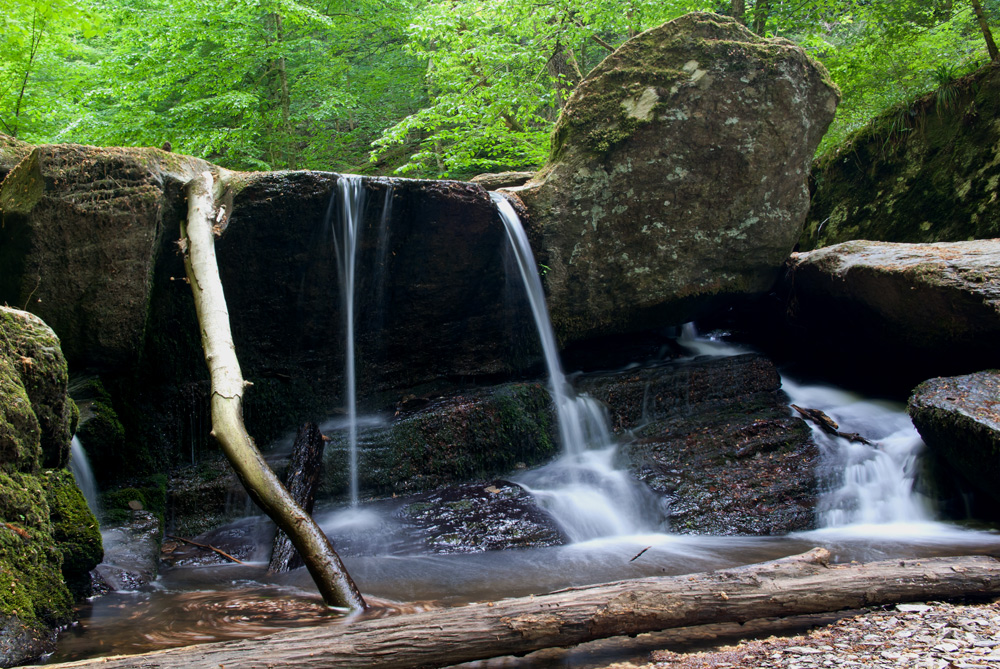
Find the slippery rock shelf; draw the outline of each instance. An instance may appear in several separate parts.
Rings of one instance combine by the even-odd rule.
[[[563,590],[548,594],[375,619],[358,619],[346,626],[317,627],[276,634],[261,639],[209,644],[140,655],[102,658],[60,666],[144,667],[157,668],[201,666],[281,667],[441,667],[467,661],[569,645],[596,639],[713,622],[741,622],[766,617],[795,615],[918,600],[1000,594],[1000,560],[983,556],[882,561],[865,564],[829,564],[829,552],[818,548],[801,555],[733,569],[671,577],[646,578]],[[260,658],[263,643],[267,648],[266,658]]]

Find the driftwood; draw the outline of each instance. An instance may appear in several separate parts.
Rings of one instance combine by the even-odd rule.
[[[233,556],[211,545],[197,542],[192,540],[179,537],[173,535],[165,534],[165,538],[195,546],[196,547],[210,550],[223,557],[233,562],[240,564],[245,564],[244,562]]]
[[[231,641],[155,652],[139,656],[100,658],[73,666],[166,668],[209,667],[405,668],[442,667],[475,660],[578,644],[592,640],[709,623],[742,622],[763,618],[791,616],[910,601],[951,598],[968,595],[989,596],[1000,594],[1000,561],[986,556],[883,561],[864,564],[829,564],[829,551],[818,548],[801,555],[746,567],[682,576],[646,578],[563,590],[554,593],[381,618],[361,618],[339,624],[282,632],[262,639]]]
[[[211,401],[212,433],[253,501],[283,530],[290,536],[326,603],[333,606],[363,611],[365,603],[329,540],[308,514],[301,510],[267,464],[246,430],[243,419],[243,393],[249,384],[244,381],[233,342],[228,311],[215,254],[214,236],[218,231],[214,224],[224,222],[224,212],[216,213],[213,175],[206,171],[190,181],[187,188],[189,210],[186,224],[182,224],[181,248],[185,251],[185,267],[194,298],[203,347],[211,381]]]
[[[840,431],[837,423],[821,410],[800,407],[794,404],[789,405],[807,419],[813,422],[820,427],[823,431],[836,436],[847,439],[852,442],[861,443],[867,445],[874,445],[871,441],[862,436],[857,433],[847,433]]]
[[[295,439],[289,464],[286,487],[295,501],[306,513],[311,515],[314,507],[316,491],[320,480],[324,445],[324,437],[315,423],[309,421],[300,427]],[[269,574],[285,573],[303,565],[302,561],[286,533],[279,529],[273,541],[270,562],[267,570]]]

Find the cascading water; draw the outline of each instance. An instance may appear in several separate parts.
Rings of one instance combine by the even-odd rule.
[[[332,230],[335,247],[341,291],[342,310],[345,323],[345,408],[347,416],[351,506],[357,506],[359,497],[358,482],[358,433],[355,363],[355,291],[357,256],[360,242],[365,201],[365,193],[361,176],[343,175],[337,179],[337,192],[331,200],[327,215],[328,225],[337,199],[340,204],[338,220],[339,225]]]
[[[888,402],[871,401],[839,389],[824,386],[799,384],[786,378],[782,386],[794,404],[823,411],[840,424],[842,432],[856,432],[873,442],[869,445],[830,435],[818,429],[813,430],[814,439],[821,449],[822,458],[819,476],[825,487],[817,507],[818,524],[823,528],[899,523],[927,523],[933,518],[928,500],[915,489],[919,455],[924,446],[919,434],[913,426],[903,406]]]
[[[915,490],[919,454],[924,444],[901,404],[873,401],[833,387],[798,383],[782,375],[782,387],[794,405],[822,411],[839,423],[841,431],[858,434],[872,441],[870,445],[831,435],[813,426],[813,438],[821,450],[820,478],[822,489],[817,508],[818,525],[822,528],[860,527],[873,525],[929,523],[933,518],[928,500]],[[750,351],[716,340],[700,337],[692,323],[683,327],[680,343],[698,355],[736,355]]]
[[[541,342],[549,377],[550,390],[555,408],[563,455],[555,462],[519,477],[517,482],[536,498],[573,542],[600,537],[639,533],[655,525],[651,518],[656,506],[648,492],[625,472],[614,468],[616,446],[610,434],[604,407],[591,397],[575,395],[563,372],[542,286],[527,237],[519,218],[509,201],[499,193],[489,193],[503,221],[529,301]]]
[[[85,451],[78,437],[74,436],[71,441],[69,467],[76,481],[78,487],[82,492],[91,511],[95,516],[99,516],[99,510],[97,490],[95,478]]]

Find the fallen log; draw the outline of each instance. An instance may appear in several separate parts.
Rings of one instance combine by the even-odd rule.
[[[293,446],[285,485],[292,497],[305,513],[311,515],[314,508],[316,492],[322,473],[324,437],[315,423],[307,422],[299,428]],[[267,570],[268,574],[281,574],[302,566],[302,559],[284,530],[278,529],[273,541],[270,561]]]
[[[789,405],[806,419],[812,421],[825,432],[834,436],[843,438],[855,443],[860,443],[871,446],[875,445],[871,441],[857,433],[847,433],[839,430],[839,425],[831,418],[821,410],[800,407],[794,404]]]
[[[682,576],[646,578],[568,589],[542,595],[380,618],[360,617],[347,622],[278,633],[259,639],[213,643],[132,656],[107,657],[62,666],[136,667],[165,669],[195,666],[330,668],[391,668],[442,667],[475,660],[578,644],[590,640],[710,623],[737,622],[920,600],[1000,595],[1000,561],[986,556],[883,561],[864,564],[829,564],[829,551],[817,548],[801,555],[744,567]]]

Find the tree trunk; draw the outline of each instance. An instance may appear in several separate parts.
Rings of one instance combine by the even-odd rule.
[[[745,25],[745,0],[732,0],[731,5],[731,16],[736,19],[740,23]]]
[[[744,622],[765,617],[788,616],[910,601],[959,597],[965,595],[994,596],[1000,592],[1000,561],[986,556],[883,561],[866,564],[829,565],[829,552],[818,548],[804,554],[757,565],[683,576],[646,578],[563,590],[540,596],[534,596],[284,632],[261,639],[224,642],[158,652],[130,658],[102,658],[73,666],[176,668],[195,666],[346,668],[377,667],[381,669],[448,666],[469,661],[576,644],[592,640],[716,622]]]
[[[195,303],[206,361],[210,373],[212,432],[251,498],[290,537],[328,605],[358,610],[365,609],[365,603],[329,540],[308,515],[297,505],[266,463],[245,429],[242,413],[242,397],[246,386],[239,365],[232,338],[228,313],[214,249],[215,219],[213,176],[208,170],[190,181],[187,190],[189,207],[187,225],[182,227],[182,240],[186,249],[185,264]]]
[[[306,513],[311,515],[314,507],[316,490],[320,480],[324,445],[323,436],[315,423],[309,422],[300,427],[294,442],[285,485],[294,500]],[[270,574],[285,573],[303,565],[302,560],[285,532],[279,529],[274,538],[268,572]]]
[[[996,62],[1000,61],[1000,52],[999,52],[990,29],[980,0],[971,0],[978,21],[985,40],[991,61]]]
[[[760,36],[765,36],[767,22],[770,12],[770,0],[759,0],[755,3],[753,17],[753,24],[752,28],[753,32]]]

